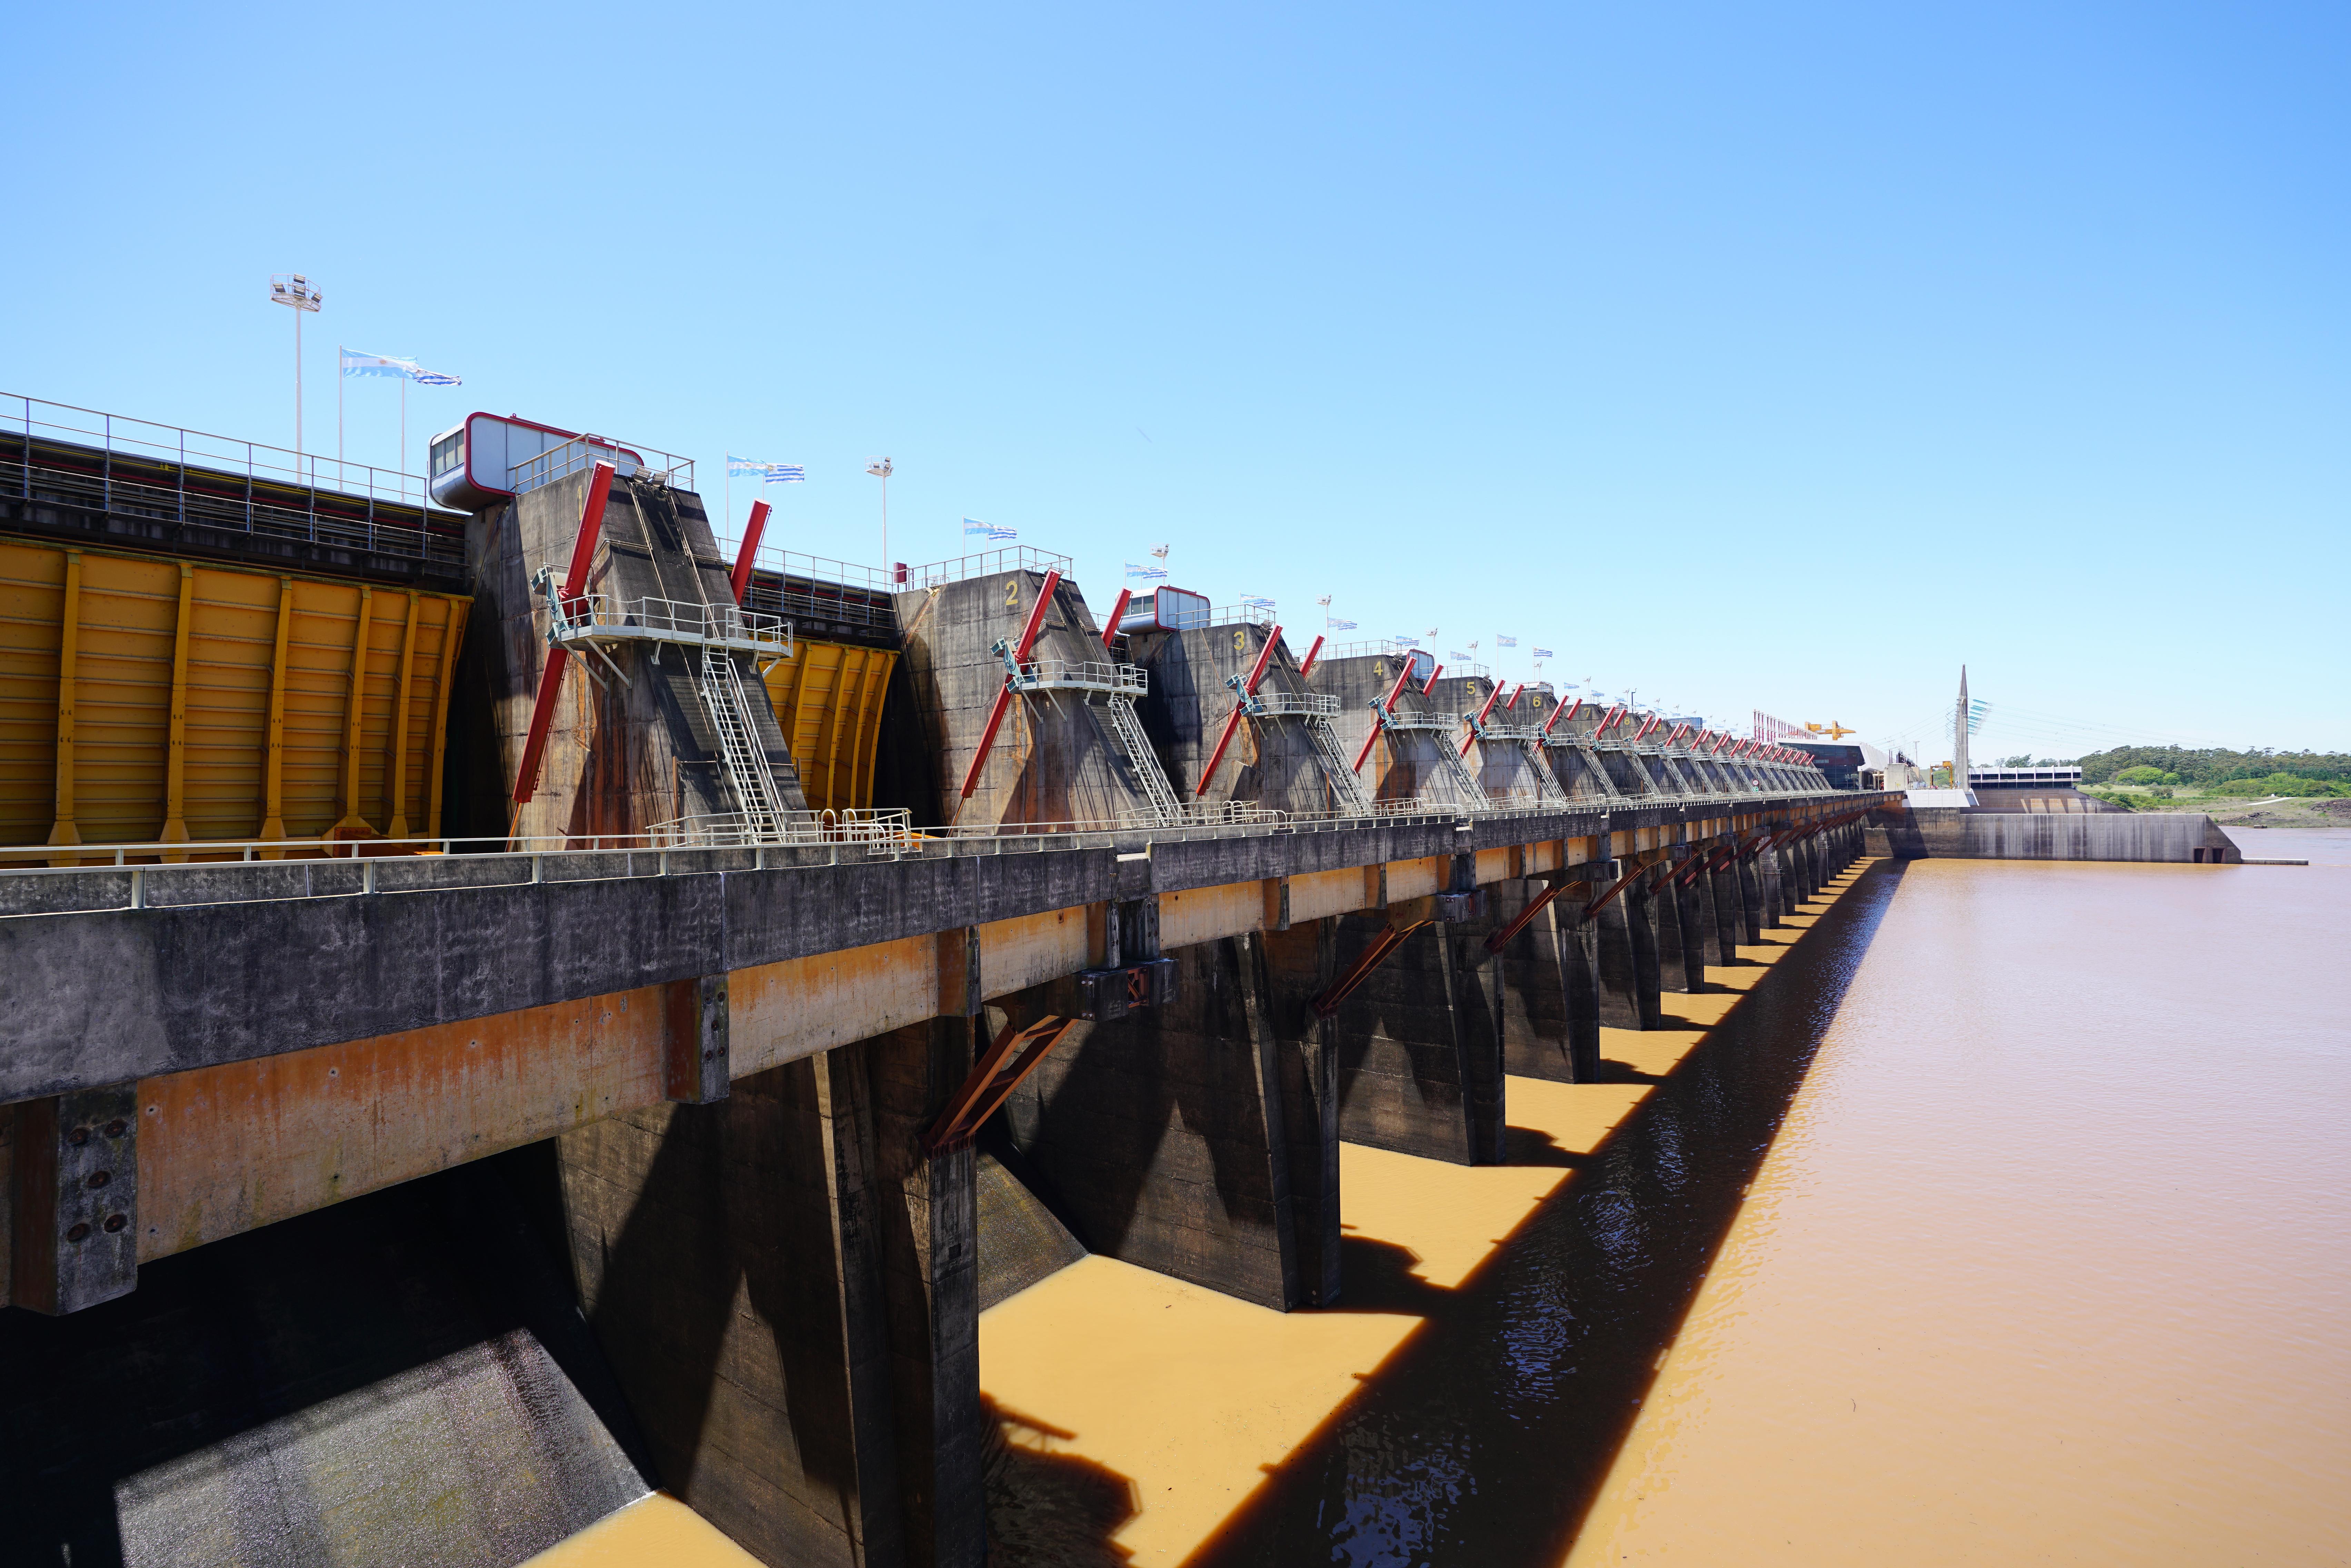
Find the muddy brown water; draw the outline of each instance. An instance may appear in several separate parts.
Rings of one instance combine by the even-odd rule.
[[[1656,1036],[1609,1033],[1612,1083],[1511,1086],[1515,1166],[1476,1172],[1347,1149],[1347,1302],[1335,1312],[1276,1314],[1093,1258],[994,1308],[982,1321],[983,1382],[1004,1423],[992,1469],[993,1568],[1017,1563],[1244,1565],[2010,1563],[2312,1563],[2351,1562],[2351,1023],[2342,990],[2351,911],[2351,835],[2239,834],[2248,854],[2310,857],[2309,868],[1944,862],[1875,865],[1699,998],[1677,998],[1681,1026]],[[622,1551],[597,1562],[692,1562],[674,1539],[658,1557]]]

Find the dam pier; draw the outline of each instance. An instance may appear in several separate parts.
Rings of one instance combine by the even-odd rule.
[[[1300,646],[1273,615],[1165,589],[1093,608],[1061,558],[1029,549],[866,570],[715,532],[686,463],[643,446],[477,413],[435,442],[429,497],[325,489],[305,472],[198,464],[182,444],[128,450],[54,407],[23,399],[25,419],[0,433],[0,585],[11,607],[0,664],[0,962],[10,1000],[0,1039],[0,1488],[36,1555],[131,1562],[518,1562],[660,1488],[768,1563],[978,1565],[987,1554],[978,1313],[1089,1252],[1285,1313],[1343,1304],[1342,1145],[1471,1167],[1507,1163],[1510,1081],[1599,1082],[1603,1028],[1644,1030],[1839,878],[1878,834],[1919,839],[1901,793],[1834,788],[1803,749],[1733,737],[1689,717],[1589,703],[1391,643]]]

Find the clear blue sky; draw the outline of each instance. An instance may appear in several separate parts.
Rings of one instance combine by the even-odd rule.
[[[1176,580],[1217,600],[1272,594],[1302,648],[1327,591],[1364,636],[1440,628],[1439,654],[1500,633],[1560,652],[1548,673],[1741,720],[1755,706],[1947,754],[1939,721],[1963,659],[1994,718],[1976,751],[2067,754],[2121,737],[2351,748],[2345,644],[2351,11],[2330,5],[824,7],[28,7],[13,20],[5,125],[13,243],[0,249],[0,388],[290,444],[290,315],[264,299],[270,272],[306,270],[329,297],[308,333],[308,444],[333,450],[336,341],[462,374],[463,390],[413,392],[412,443],[477,406],[693,455],[715,504],[724,452],[809,465],[779,516],[790,548],[879,562],[874,453],[893,455],[892,556],[918,562],[961,553],[966,514],[1068,555],[1099,613],[1151,543],[1172,542]],[[394,461],[392,385],[350,382],[352,456]]]

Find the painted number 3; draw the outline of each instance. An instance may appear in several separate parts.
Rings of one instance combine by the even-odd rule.
[[[1019,584],[1017,580],[1008,580],[1006,586],[1005,608],[1011,609],[1018,609],[1018,591]]]
[[[1245,632],[1238,628],[1234,633],[1234,642],[1236,653],[1244,653],[1246,650]]]

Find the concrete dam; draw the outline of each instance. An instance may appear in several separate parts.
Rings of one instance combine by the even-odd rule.
[[[1505,1164],[1510,1080],[1595,1081],[1602,1028],[1642,1030],[1861,858],[1866,833],[1919,835],[1899,795],[1833,789],[1803,751],[1453,668],[1395,643],[1303,647],[1266,612],[1219,615],[1187,594],[1121,595],[1100,614],[1058,558],[1026,549],[878,571],[836,568],[716,538],[687,465],[640,447],[477,415],[435,444],[434,501],[394,501],[99,444],[28,418],[0,440],[0,1479],[11,1562],[516,1563],[659,1488],[767,1563],[979,1565],[987,1556],[979,1312],[1091,1253],[1284,1313],[1343,1304],[1342,1145],[1469,1167]]]

